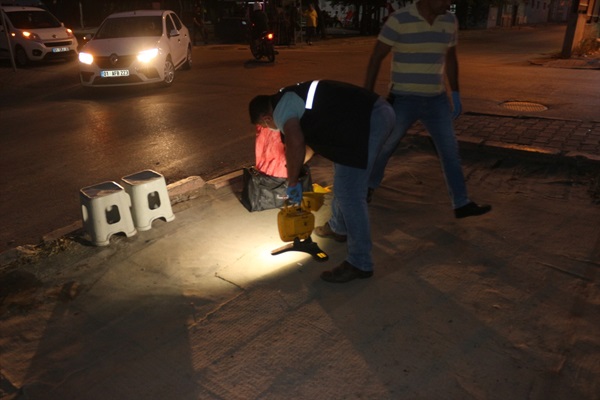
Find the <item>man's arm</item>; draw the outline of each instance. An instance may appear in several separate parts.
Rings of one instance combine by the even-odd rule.
[[[389,53],[392,47],[378,40],[374,48],[369,61],[364,87],[369,90],[373,91],[374,89],[375,82],[379,73],[382,61]]]
[[[451,46],[446,53],[446,63],[445,67],[447,80],[451,90],[452,108],[452,117],[455,119],[459,117],[462,112],[462,104],[459,89],[459,71],[456,46]]]
[[[457,54],[455,46],[449,48],[446,54],[446,67],[446,74],[450,88],[452,92],[459,92],[459,70]]]
[[[285,122],[283,130],[285,133],[285,149],[288,178],[288,186],[291,187],[296,185],[305,159],[306,145],[305,147],[304,135],[301,128],[299,118],[290,118]]]

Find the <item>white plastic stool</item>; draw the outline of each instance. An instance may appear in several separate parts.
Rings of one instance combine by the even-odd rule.
[[[145,170],[122,178],[126,192],[129,194],[132,202],[132,213],[134,222],[137,229],[141,231],[145,231],[151,229],[153,220],[161,218],[168,222],[172,221],[175,217],[173,213],[164,177],[158,172],[151,170]]]
[[[80,198],[83,222],[83,226],[90,236],[93,244],[97,246],[104,246],[109,244],[110,237],[116,233],[123,232],[127,237],[131,237],[137,233],[133,221],[130,208],[131,202],[129,195],[125,192],[124,188],[112,180],[80,189]]]

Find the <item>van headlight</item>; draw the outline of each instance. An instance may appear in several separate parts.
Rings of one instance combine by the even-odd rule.
[[[157,57],[158,53],[158,49],[156,48],[155,48],[139,52],[137,56],[138,61],[143,62],[141,63],[146,63]]]
[[[89,53],[81,52],[80,52],[78,58],[79,56],[79,61],[84,64],[90,65],[93,63],[94,59],[93,55]]]

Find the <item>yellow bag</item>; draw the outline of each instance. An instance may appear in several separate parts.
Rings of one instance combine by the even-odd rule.
[[[303,192],[302,203],[302,208],[306,211],[316,212],[320,209],[324,202],[324,193],[308,192]]]

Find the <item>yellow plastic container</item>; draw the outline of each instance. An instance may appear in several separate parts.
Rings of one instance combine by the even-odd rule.
[[[278,213],[278,227],[281,240],[285,242],[294,241],[295,237],[302,240],[306,239],[310,236],[314,228],[315,219],[313,214],[309,211],[297,206],[298,205],[290,206],[285,205]]]

